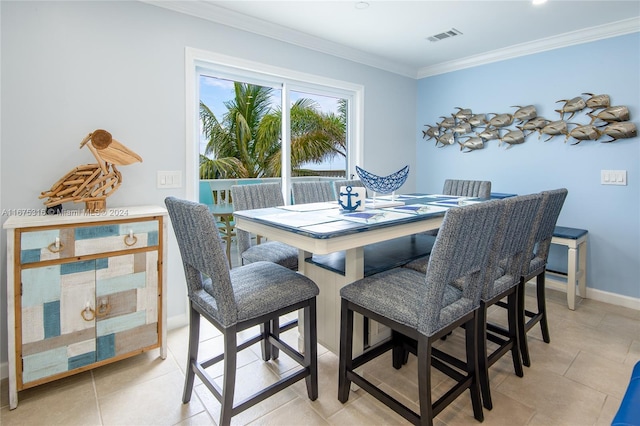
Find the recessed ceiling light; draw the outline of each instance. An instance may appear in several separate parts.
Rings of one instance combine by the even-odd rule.
[[[360,1],[355,4],[355,8],[360,10],[368,8],[370,5],[369,3],[364,1]]]
[[[533,5],[539,5],[543,4],[547,2],[547,0],[532,0]]]

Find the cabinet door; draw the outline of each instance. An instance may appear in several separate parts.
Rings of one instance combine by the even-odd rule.
[[[21,346],[23,366],[21,383],[27,383],[90,364],[96,361],[95,346],[95,320],[84,311],[88,305],[91,309],[95,304],[95,260],[89,260],[49,266],[25,269],[21,271],[22,286],[21,307]]]
[[[98,260],[96,266],[96,324],[97,348],[96,359],[100,361],[157,346],[159,342],[158,335],[158,251],[148,251],[110,257],[103,260]]]

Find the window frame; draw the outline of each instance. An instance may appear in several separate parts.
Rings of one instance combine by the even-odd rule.
[[[289,123],[290,119],[290,108],[289,95],[290,91],[300,91],[322,95],[330,95],[347,99],[348,108],[347,115],[347,178],[354,172],[356,164],[362,164],[363,156],[363,121],[364,89],[362,85],[282,68],[266,64],[208,51],[187,47],[185,51],[186,113],[186,161],[185,174],[186,198],[190,200],[198,200],[199,163],[199,136],[200,132],[199,113],[199,76],[204,75],[278,88],[282,90],[283,119],[282,140],[283,164],[282,184],[284,200],[290,199],[285,194],[289,193],[291,188],[290,137]]]

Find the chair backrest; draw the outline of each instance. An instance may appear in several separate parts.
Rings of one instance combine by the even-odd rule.
[[[352,179],[348,180],[338,180],[334,181],[334,192],[335,200],[339,200],[340,188],[340,187],[345,186],[360,187],[364,187],[364,185],[361,180],[357,179]]]
[[[303,182],[293,182],[292,187],[293,201],[296,204],[335,201],[336,197],[335,197],[333,185],[330,181],[307,181]]]
[[[235,185],[231,187],[234,211],[241,210],[247,210],[280,206],[284,205],[284,199],[282,193],[282,188],[280,183],[259,183],[261,184],[243,185]],[[251,233],[237,229],[236,235],[238,251],[240,255],[245,251],[251,247]]]
[[[529,244],[538,212],[542,206],[543,194],[531,194],[508,198],[501,200],[505,208],[491,251],[489,271],[493,271],[493,279],[488,279],[481,298],[487,300],[518,284],[523,271],[527,268],[530,258]]]
[[[487,271],[490,252],[497,229],[502,218],[505,204],[498,199],[468,206],[451,208],[446,213],[431,253],[426,273],[427,290],[422,296],[424,309],[420,312],[418,322],[418,331],[430,336],[436,331],[479,306],[481,295],[488,275]],[[459,286],[462,290],[462,297],[446,306],[445,291],[448,285]]]
[[[560,213],[566,198],[568,194],[568,190],[564,188],[554,190],[544,191],[540,194],[543,196],[542,205],[535,221],[536,230],[531,237],[528,248],[529,253],[533,253],[533,257],[523,272],[523,275],[527,275],[531,272],[545,266],[547,262],[549,251],[554,230]]]
[[[448,195],[462,196],[486,198],[490,198],[491,194],[491,181],[461,180],[447,179],[444,183],[443,190],[443,194]]]
[[[201,204],[172,197],[167,197],[165,202],[177,240],[183,263],[189,299],[226,327],[237,323],[237,307],[231,282],[228,262],[224,248],[216,226],[207,206]]]

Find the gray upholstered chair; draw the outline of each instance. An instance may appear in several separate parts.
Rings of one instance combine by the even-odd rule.
[[[301,182],[292,182],[292,192],[294,204],[299,204],[335,201],[336,197],[334,191],[334,187],[330,181],[305,181]]]
[[[318,395],[316,315],[316,297],[319,292],[318,287],[309,279],[282,266],[269,262],[257,262],[230,270],[218,231],[206,205],[169,197],[165,201],[181,253],[189,297],[190,325],[188,357],[183,397],[183,404],[191,400],[195,374],[221,403],[220,425],[229,425],[232,417],[304,378],[309,398],[314,401]],[[278,348],[301,366],[269,386],[234,406],[237,353],[260,341],[265,362],[272,357],[272,349]],[[300,353],[279,339],[278,317],[299,310],[304,309],[304,354]],[[206,360],[198,360],[200,317],[204,317],[224,335],[224,353]],[[221,388],[205,370],[220,361],[224,361],[224,377]],[[237,333],[258,325],[261,329],[260,333],[241,343],[237,342]]]
[[[446,179],[443,186],[442,195],[448,195],[470,197],[476,197],[489,199],[491,195],[491,182],[489,181],[466,180]],[[433,236],[437,235],[438,231],[436,228],[435,230],[427,231],[425,233]]]
[[[253,244],[254,239],[251,233],[236,228],[236,239],[240,264],[244,265],[259,261],[270,261],[294,270],[298,270],[298,252],[296,248],[280,242],[274,241],[265,242],[260,244]],[[231,187],[234,211],[280,206],[284,205],[284,201],[280,183],[263,183],[248,185],[235,185]]]
[[[490,198],[491,194],[491,181],[464,180],[448,179],[445,180],[442,193],[446,195],[465,196],[471,197]]]
[[[568,193],[567,189],[561,188],[542,192],[543,199],[537,222],[536,231],[529,242],[529,253],[533,253],[531,260],[526,266],[521,279],[520,301],[519,316],[520,341],[523,364],[530,367],[530,358],[527,341],[527,334],[539,321],[543,338],[546,343],[550,342],[545,296],[545,274],[552,237],[560,213]],[[534,277],[536,278],[537,313],[525,309],[524,296],[526,283]]]
[[[335,200],[339,200],[340,189],[342,186],[363,187],[364,187],[364,185],[361,180],[357,179],[352,179],[348,180],[340,180],[334,181]]]
[[[480,381],[484,408],[493,409],[489,380],[489,368],[510,351],[515,373],[519,377],[523,377],[518,328],[518,310],[520,306],[520,299],[519,295],[521,274],[530,258],[529,243],[533,230],[536,216],[541,206],[543,197],[540,193],[513,197],[500,200],[506,207],[491,250],[489,270],[493,279],[488,280],[481,297],[479,312],[479,328],[478,345]],[[507,329],[487,322],[488,308],[506,298],[507,318]],[[497,345],[489,354],[488,340]]]
[[[498,225],[503,215],[504,203],[490,200],[485,203],[450,209],[446,214],[441,229],[433,248],[426,274],[405,268],[397,268],[364,278],[341,289],[341,324],[338,399],[343,403],[348,400],[351,381],[414,424],[432,424],[434,416],[466,390],[470,390],[474,416],[479,421],[483,420],[477,363],[477,315],[481,294],[486,282],[489,257]],[[418,361],[418,396],[420,412],[416,413],[358,374],[355,369],[393,349],[393,367],[400,368],[406,351],[416,354]],[[353,358],[353,329],[354,311],[392,328],[392,339],[373,347],[361,355]],[[431,345],[450,331],[464,325],[466,361],[463,374],[453,372],[451,367],[440,359],[432,361],[432,357],[438,350]],[[431,395],[431,366],[449,375],[457,382],[447,393],[447,397],[433,403]]]

